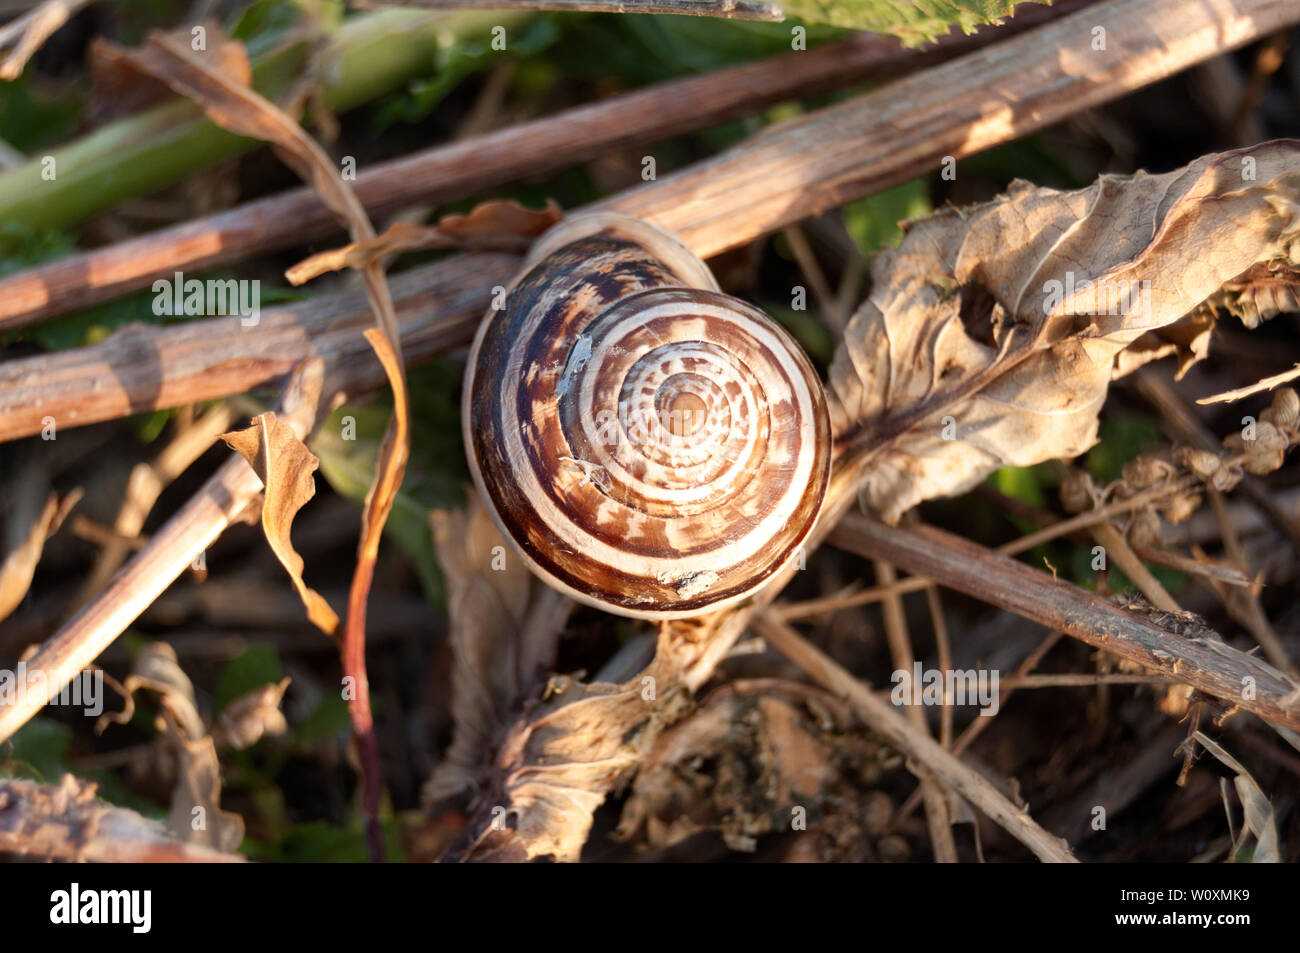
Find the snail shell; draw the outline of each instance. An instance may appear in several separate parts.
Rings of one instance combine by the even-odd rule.
[[[465,444],[476,486],[496,524],[540,577],[580,601],[622,615],[647,618],[688,617],[745,599],[793,558],[811,528],[826,490],[830,463],[829,419],[820,379],[801,348],[781,327],[752,305],[721,293],[706,265],[674,237],[642,220],[596,212],[564,220],[535,243],[501,310],[487,312],[470,353],[462,404]]]

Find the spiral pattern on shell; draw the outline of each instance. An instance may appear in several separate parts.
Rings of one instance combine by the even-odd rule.
[[[721,293],[705,264],[675,238],[641,220],[596,212],[562,221],[536,243],[500,310],[488,311],[471,350],[462,406],[466,445],[477,487],[497,525],[541,577],[581,601],[624,615],[654,618],[688,616],[744,599],[798,554],[824,497],[830,466],[829,420],[820,380],[802,350],[779,325],[751,305]]]

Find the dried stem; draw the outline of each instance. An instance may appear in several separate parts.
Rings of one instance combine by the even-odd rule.
[[[1055,631],[1048,634],[1020,664],[1009,680],[999,680],[999,712],[1001,712],[1015,691],[1014,687],[1009,687],[1007,682],[1026,676],[1038,666],[1046,655],[1064,635],[1061,631]],[[960,755],[965,752],[992,722],[998,716],[995,714],[988,717],[976,717],[964,729],[951,749],[954,755]],[[921,795],[919,789],[911,794],[895,813],[894,818],[895,825],[910,815],[920,803]]]
[[[46,40],[64,25],[72,15],[88,4],[90,0],[46,0],[0,29],[0,53],[5,53],[0,60],[0,81],[13,81],[20,77],[28,61]]]
[[[92,662],[202,554],[242,514],[261,491],[262,484],[250,466],[240,456],[232,455],[188,502],[171,518],[91,602],[42,644],[26,666],[26,691],[16,692],[14,704],[0,706],[0,743],[9,738],[50,699]],[[306,367],[301,377],[295,377],[282,400],[279,415],[301,440],[316,426],[316,404],[301,400],[301,392],[312,387],[301,382],[323,373],[319,363]]]
[[[920,781],[935,860],[942,863],[956,863],[958,859],[946,800],[942,788],[928,772],[921,772]],[[895,670],[911,671],[915,659],[901,598],[896,592],[885,599],[882,606],[885,630]],[[906,707],[906,717],[911,727],[929,737],[924,711],[919,706],[911,705]],[[874,560],[873,565],[877,579],[887,585],[893,584],[897,578],[893,566],[881,560]]]

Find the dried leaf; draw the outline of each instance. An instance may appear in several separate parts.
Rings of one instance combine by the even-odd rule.
[[[434,803],[468,788],[477,790],[485,776],[491,753],[524,695],[541,684],[554,658],[558,637],[573,606],[572,601],[537,581],[501,535],[474,493],[466,511],[431,511],[430,522],[447,587],[450,642],[454,655],[451,708],[455,724],[452,744],[424,790],[425,803]]]
[[[134,52],[101,36],[93,37],[88,50],[87,63],[91,82],[90,99],[86,111],[98,124],[172,98],[173,93],[166,83],[143,71],[133,59]],[[208,19],[201,25],[206,32],[207,46],[221,70],[245,85],[251,84],[252,74],[251,65],[245,49],[239,41],[228,39],[220,21]],[[183,43],[190,42],[192,26],[185,26],[172,37]]]
[[[253,425],[244,430],[224,434],[221,439],[247,460],[264,484],[265,490],[262,511],[262,526],[271,549],[289,574],[312,623],[332,637],[337,631],[339,619],[324,597],[306,585],[302,577],[304,561],[294,548],[291,539],[292,523],[299,510],[315,495],[315,485],[313,475],[319,464],[318,460],[287,424],[280,420],[274,412],[266,412],[254,419]]]
[[[1281,863],[1281,856],[1274,809],[1250,773],[1218,744],[1198,730],[1193,736],[1211,755],[1235,772],[1234,785],[1239,799],[1242,803],[1246,828],[1255,836],[1257,841],[1252,861],[1256,863]]]
[[[221,771],[213,738],[205,734],[198,738],[190,736],[175,716],[169,697],[164,697],[162,704],[162,728],[172,745],[177,761],[177,783],[173,792],[167,827],[174,837],[191,843],[203,845],[225,853],[235,851],[244,837],[244,824],[240,815],[220,809]]]
[[[623,683],[597,682],[585,684],[564,676],[553,677],[541,699],[527,705],[498,745],[492,768],[496,787],[480,795],[480,809],[470,826],[475,833],[455,859],[483,862],[509,862],[548,858],[560,861],[577,861],[589,833],[593,814],[617,779],[650,751],[659,732],[690,710],[690,693],[684,681],[688,670],[708,649],[718,616],[664,622],[660,627],[654,660],[644,669]]]
[[[288,724],[279,706],[292,679],[286,676],[279,683],[264,685],[232,700],[223,709],[212,730],[213,740],[219,747],[241,749],[253,746],[264,736],[271,737],[282,735],[288,730]]]
[[[1075,457],[1096,440],[1097,418],[1118,358],[1137,341],[1196,312],[1234,280],[1262,266],[1291,268],[1300,260],[1300,142],[1279,141],[1201,158],[1183,169],[1161,175],[1104,176],[1090,188],[1065,193],[1016,182],[1002,198],[973,208],[949,209],[910,225],[899,248],[886,250],[873,262],[873,291],[851,321],[830,372],[832,418],[838,441],[864,472],[863,498],[891,523],[922,499],[965,492],[1001,465],[1028,466],[1048,459]],[[1203,329],[1184,337],[1183,348],[1204,340]]]
[[[56,532],[70,511],[81,500],[82,492],[78,489],[60,499],[57,494],[51,493],[46,500],[41,512],[29,528],[19,545],[7,555],[0,567],[0,620],[4,619],[20,605],[28,592],[47,539]]]
[[[142,649],[133,663],[132,673],[122,682],[128,704],[122,713],[103,715],[97,724],[97,731],[110,721],[124,725],[134,714],[134,692],[143,687],[159,695],[159,716],[155,725],[164,736],[175,757],[176,779],[167,828],[174,837],[189,843],[203,845],[224,853],[235,851],[243,837],[244,827],[241,816],[220,809],[221,771],[214,743],[198,710],[192,683],[179,664],[175,650],[166,642],[151,642]]]
[[[491,200],[479,204],[468,215],[454,214],[444,216],[435,226],[422,226],[407,222],[396,222],[378,237],[312,255],[287,270],[285,274],[292,285],[300,285],[324,273],[349,268],[362,268],[392,253],[420,250],[455,248],[521,250],[563,216],[559,206],[552,201],[542,210],[529,209],[512,200]]]

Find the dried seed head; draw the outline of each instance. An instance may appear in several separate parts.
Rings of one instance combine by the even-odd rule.
[[[1222,461],[1218,454],[1208,451],[1201,450],[1193,447],[1184,446],[1177,448],[1174,454],[1175,462],[1189,470],[1198,477],[1203,480],[1209,481],[1221,466]]]
[[[1300,397],[1293,388],[1285,388],[1275,391],[1270,409],[1274,423],[1283,428],[1293,429],[1300,425]]]
[[[1087,471],[1071,468],[1062,483],[1059,493],[1062,505],[1068,513],[1079,513],[1094,508],[1100,493]]]
[[[1161,541],[1161,524],[1158,516],[1152,509],[1144,509],[1134,514],[1129,526],[1128,535],[1130,541],[1133,545],[1152,547],[1159,545]]]
[[[1193,491],[1172,498],[1161,507],[1161,511],[1166,519],[1171,523],[1176,524],[1181,522],[1190,516],[1199,508],[1202,498],[1200,492]]]
[[[1130,489],[1135,491],[1146,489],[1155,485],[1170,476],[1173,468],[1169,462],[1154,456],[1140,456],[1124,465],[1122,473],[1124,481]]]
[[[1243,479],[1244,473],[1240,462],[1222,465],[1215,473],[1210,483],[1218,492],[1225,493],[1230,491]]]
[[[1246,442],[1246,471],[1256,475],[1262,475],[1270,473],[1280,468],[1289,442],[1285,434],[1274,424],[1261,420],[1256,426],[1256,440]]]

